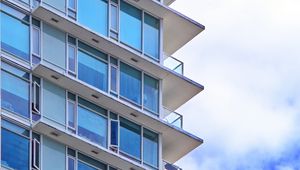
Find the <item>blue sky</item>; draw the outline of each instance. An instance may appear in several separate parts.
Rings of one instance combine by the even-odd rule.
[[[171,7],[187,15],[206,26],[206,30],[173,55],[185,63],[185,75],[205,86],[205,90],[179,109],[178,112],[184,115],[184,128],[189,131],[204,139],[205,143],[176,163],[186,170],[300,170],[300,28],[300,0],[188,0],[177,0]]]

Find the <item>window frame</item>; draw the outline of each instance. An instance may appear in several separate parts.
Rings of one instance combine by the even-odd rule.
[[[39,157],[37,159],[40,159],[41,153],[41,148],[40,150],[41,145],[40,141],[39,141],[35,138],[33,139],[32,140],[32,151],[33,149],[32,153],[33,165],[32,163],[33,168],[37,169],[35,170],[40,170],[40,162],[37,166],[36,162],[36,155],[37,157],[36,153],[37,145],[38,143]]]

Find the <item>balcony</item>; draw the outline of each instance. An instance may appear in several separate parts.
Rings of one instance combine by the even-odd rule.
[[[182,170],[182,169],[175,165],[168,163],[164,161],[164,170]]]
[[[173,112],[169,110],[166,108],[164,108],[163,119],[170,124],[174,126],[182,129],[183,127],[183,116],[180,114],[176,112]]]
[[[171,56],[167,57],[164,58],[166,58],[163,63],[164,66],[168,68],[181,75],[185,74],[184,73],[184,63],[181,61]]]

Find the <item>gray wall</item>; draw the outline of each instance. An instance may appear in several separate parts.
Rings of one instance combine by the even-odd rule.
[[[65,127],[66,122],[65,118],[66,112],[66,93],[64,89],[57,86],[53,84],[46,80],[44,80],[43,83],[43,114],[43,119],[51,124],[51,123],[64,129]]]
[[[42,169],[45,170],[65,170],[66,168],[66,149],[64,145],[57,142],[45,136],[43,136],[42,149]]]
[[[43,59],[60,68],[65,69],[66,67],[66,37],[65,33],[49,25],[44,23],[43,26]]]

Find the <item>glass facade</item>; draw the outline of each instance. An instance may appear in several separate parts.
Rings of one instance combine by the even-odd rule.
[[[142,83],[141,81],[142,77],[142,73],[136,69],[126,64],[121,62],[120,67],[120,95],[126,99],[136,104],[141,105],[141,89]]]
[[[144,163],[152,167],[158,168],[158,134],[155,133],[149,130],[144,128],[143,131],[143,155]]]
[[[29,62],[30,57],[29,53],[30,49],[30,36],[29,31],[30,33],[29,26],[29,16],[24,14],[5,5],[1,3],[0,2],[1,6],[1,50],[3,50],[19,58],[28,62]]]
[[[120,121],[120,150],[126,154],[127,155],[139,160],[141,159],[141,127],[138,125],[123,118],[121,118]]]
[[[120,41],[139,51],[142,51],[142,11],[131,5],[130,5],[122,0],[121,0],[120,7]]]
[[[107,147],[107,118],[106,118],[101,114],[106,114],[106,110],[103,109],[89,102],[82,99],[81,98],[79,102],[80,104],[77,109],[78,111],[78,135],[86,138],[95,143],[100,145],[104,147]],[[92,107],[87,107],[90,105]]]
[[[87,0],[89,1],[83,0],[78,0],[78,21],[83,25],[100,34],[107,36],[108,34],[108,4],[107,0]]]
[[[30,117],[29,105],[29,87],[30,89],[29,80],[29,74],[5,63],[2,63],[1,72],[1,107],[4,109],[23,117],[28,118]]]
[[[144,100],[144,107],[148,110],[156,114],[158,113],[159,105],[159,81],[145,74],[144,75],[144,96],[143,94]]]
[[[29,131],[25,129],[11,123],[4,120],[2,120],[1,123],[2,124],[1,131],[1,166],[6,168],[8,169],[29,170],[29,152],[30,148],[29,135]]]
[[[160,27],[160,21],[152,16],[146,13],[144,13],[144,30],[143,34],[144,50],[145,54],[159,61],[159,55],[160,37],[159,33]]]

